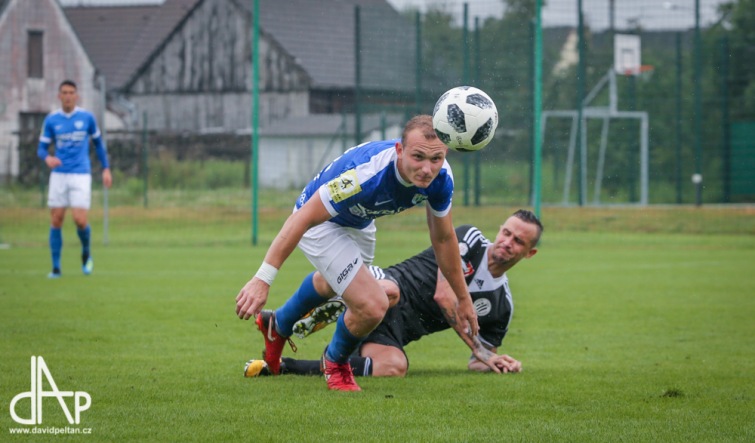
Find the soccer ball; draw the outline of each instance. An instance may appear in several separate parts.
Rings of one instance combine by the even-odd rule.
[[[498,124],[498,114],[496,106],[490,97],[480,89],[469,86],[460,86],[451,89],[443,94],[436,102],[433,112],[433,126],[440,140],[453,150],[464,152],[470,152],[479,150],[485,147],[492,139]]]

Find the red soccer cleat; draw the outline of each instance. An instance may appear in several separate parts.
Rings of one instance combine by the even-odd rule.
[[[361,391],[361,388],[356,384],[350,364],[348,362],[341,364],[332,362],[326,358],[324,353],[321,359],[321,368],[328,385],[328,389],[342,391]]]
[[[256,318],[255,322],[258,328],[263,334],[265,345],[265,350],[263,356],[264,360],[267,364],[269,371],[274,375],[280,374],[280,369],[282,352],[287,340],[295,353],[297,348],[289,338],[279,335],[275,329],[274,312],[269,310],[263,310]]]

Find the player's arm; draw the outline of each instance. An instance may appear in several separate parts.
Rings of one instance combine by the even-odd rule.
[[[456,317],[457,316],[458,300],[448,281],[439,269],[434,299],[449,324],[466,345],[470,348],[473,354],[473,360],[477,361],[482,366],[486,368],[486,371],[501,372],[497,363],[498,359],[496,354],[485,347],[480,340],[478,335],[471,336],[467,328],[462,326]]]
[[[48,150],[50,145],[54,139],[54,133],[48,119],[45,118],[43,130],[40,136],[37,153],[38,157],[45,162],[50,169],[53,169],[63,164],[58,157],[50,155]]]
[[[89,132],[92,138],[92,141],[95,147],[95,152],[102,168],[102,176],[103,184],[106,188],[110,188],[112,184],[112,177],[109,165],[106,146],[100,131],[93,116],[91,116],[91,120]]]
[[[521,363],[506,354],[498,355],[496,347],[488,347],[480,340],[479,335],[474,336],[470,336],[467,331],[463,330],[458,326],[458,322],[453,321],[457,300],[448,282],[438,270],[438,276],[436,290],[434,297],[435,302],[439,305],[441,311],[449,323],[464,342],[472,351],[472,355],[468,363],[468,369],[479,372],[494,372],[496,373],[521,372]]]
[[[236,297],[236,312],[239,317],[245,320],[257,315],[263,308],[267,300],[269,289],[276,272],[290,255],[307,230],[312,227],[329,220],[332,216],[327,210],[321,199],[316,196],[308,200],[298,211],[290,215],[269,248],[265,256],[263,264],[255,276],[247,282]]]
[[[477,315],[472,304],[472,300],[462,271],[458,241],[452,222],[450,214],[443,217],[436,217],[428,204],[427,209],[427,217],[431,240],[439,268],[447,280],[457,298],[456,315],[451,321],[457,321],[462,329],[468,328],[472,336],[476,335],[478,331]]]

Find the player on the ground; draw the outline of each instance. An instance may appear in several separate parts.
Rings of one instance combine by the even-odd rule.
[[[536,247],[542,232],[542,224],[531,211],[519,210],[506,220],[499,230],[493,243],[489,242],[477,228],[469,225],[461,226],[456,230],[460,243],[460,252],[466,279],[478,316],[480,327],[479,336],[471,339],[456,327],[457,332],[473,352],[467,367],[475,371],[516,372],[521,371],[521,363],[507,354],[496,354],[507,332],[513,311],[513,301],[505,273],[521,260],[532,257],[537,251]],[[403,346],[424,336],[450,328],[447,318],[456,299],[435,263],[433,251],[429,248],[421,253],[396,265],[383,269],[370,267],[396,305],[390,308],[380,325],[366,338],[358,352],[349,359],[356,375],[373,376],[406,376],[409,364]],[[332,300],[318,308],[309,316],[297,323],[306,334],[330,320],[330,315],[339,302]],[[281,365],[281,374],[320,374],[318,362],[283,358]],[[250,360],[245,367],[245,376],[270,375],[269,369],[263,360]]]
[[[376,228],[374,221],[377,217],[398,213],[425,201],[431,241],[439,266],[457,297],[458,305],[453,307],[453,314],[461,325],[475,335],[479,326],[459,260],[459,248],[450,213],[453,190],[452,172],[446,160],[447,148],[437,137],[429,114],[411,118],[404,128],[401,139],[366,143],[350,149],[323,169],[305,188],[296,203],[295,208],[272,243],[257,274],[242,288],[236,298],[236,313],[243,320],[257,315],[256,323],[264,335],[265,349],[264,358],[273,374],[279,374],[280,359],[285,342],[292,334],[293,325],[305,314],[335,295],[341,295],[349,309],[338,320],[334,334],[321,359],[328,388],[333,390],[358,391],[348,359],[368,334],[379,324],[388,308],[389,300],[384,290],[367,268],[374,258]],[[299,289],[277,311],[263,311],[274,276],[297,244],[317,270],[305,277]]]
[[[67,207],[70,207],[82,247],[82,270],[85,275],[91,274],[94,266],[90,248],[91,238],[91,229],[87,218],[91,200],[91,164],[89,155],[90,137],[94,144],[96,153],[102,167],[102,179],[104,187],[108,188],[113,184],[105,145],[94,117],[90,112],[76,106],[79,97],[76,84],[70,80],[65,80],[59,86],[58,97],[61,103],[61,109],[50,113],[45,119],[38,147],[38,155],[51,170],[49,181],[48,201],[51,217],[51,225],[49,233],[49,243],[52,260],[52,271],[47,277],[56,278],[61,277],[61,252],[63,244],[62,227]],[[54,154],[49,153],[49,147],[53,143],[55,147]]]

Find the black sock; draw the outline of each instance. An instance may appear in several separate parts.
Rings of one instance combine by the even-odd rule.
[[[300,360],[284,357],[282,359],[281,374],[311,375],[321,375],[320,366],[320,360]]]
[[[321,375],[320,364],[320,360],[300,360],[284,357],[281,366],[281,374],[310,375]],[[371,376],[373,368],[371,359],[367,357],[352,356],[349,361],[352,367],[353,372],[355,376]]]
[[[352,356],[349,360],[351,365],[354,376],[372,376],[372,363],[371,358],[367,357],[356,356]]]

